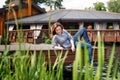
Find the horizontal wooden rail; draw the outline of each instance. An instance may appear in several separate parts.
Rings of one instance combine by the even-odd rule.
[[[97,33],[100,32],[101,37],[100,35],[102,41],[107,42],[120,42],[120,30],[88,30],[88,32],[90,32],[90,33],[89,37],[91,42],[99,41],[98,40]],[[22,37],[23,41],[28,42],[34,42],[34,41],[36,34],[37,31],[41,31],[39,33],[41,34],[37,35],[37,39],[41,41],[43,40],[41,39],[45,36],[49,36],[50,33],[49,33],[48,29],[44,29],[40,30],[38,29],[34,29],[32,30],[28,29],[26,30],[22,30],[22,34],[21,32],[20,35],[21,33],[20,40]],[[10,42],[17,42],[18,40],[18,36],[19,38],[18,33],[19,32],[21,31],[14,30],[13,31],[9,31],[8,33],[8,37]],[[70,30],[72,29],[67,29],[68,32],[73,35],[78,31],[78,29]]]

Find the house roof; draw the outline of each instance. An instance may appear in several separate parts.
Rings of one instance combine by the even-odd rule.
[[[7,7],[2,7],[4,8],[0,8],[0,13],[4,13],[4,12],[8,11]],[[27,4],[23,3],[22,4],[22,8],[27,7]],[[16,6],[13,7],[16,11],[18,8],[17,4]]]
[[[43,13],[46,13],[45,9],[42,8],[37,5],[38,4],[32,3],[32,6],[38,10]],[[4,8],[0,8],[0,13],[3,13],[9,10],[5,7]],[[27,8],[28,6],[29,5],[23,2],[21,2],[22,8]],[[13,7],[16,11],[17,10],[19,9],[18,5],[17,5]]]
[[[6,10],[5,8],[0,8],[0,13],[4,13]]]
[[[51,22],[61,21],[62,22],[75,22],[86,21],[90,21],[88,22],[93,21],[110,21],[114,22],[115,21],[120,22],[120,14],[116,13],[107,12],[99,11],[95,11],[79,10],[69,10],[64,9],[60,10],[56,10],[52,11],[42,14],[37,15],[24,18],[20,19],[18,19],[18,23],[27,24],[42,23],[48,23],[48,22],[50,19],[51,17]],[[6,22],[6,24],[15,24],[15,22],[13,19],[12,21]]]

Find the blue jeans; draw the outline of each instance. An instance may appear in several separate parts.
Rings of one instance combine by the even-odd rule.
[[[82,39],[81,38],[83,37],[85,41],[85,43],[83,42],[81,42],[81,46],[83,49],[86,44],[88,50],[90,62],[91,62],[92,58],[92,46],[88,36],[86,28],[82,27],[84,28],[79,29],[77,33],[73,36],[75,46],[77,46],[78,42],[78,38]]]

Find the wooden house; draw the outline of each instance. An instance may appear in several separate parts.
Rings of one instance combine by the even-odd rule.
[[[31,1],[33,0],[13,0],[15,1],[11,2],[7,5],[5,6],[7,7],[1,8],[0,9],[0,36],[3,36],[4,31],[8,28],[6,24],[5,26],[5,21],[13,20],[18,19],[20,19],[26,17],[33,16],[34,15],[46,13],[45,9],[44,9],[40,7],[36,4]],[[12,30],[13,27],[11,26],[10,25],[9,30]]]
[[[60,10],[50,11],[49,12],[42,14],[32,16],[16,20],[19,25],[19,28],[21,23],[22,23],[23,33],[24,34],[23,36],[26,42],[35,42],[33,41],[41,42],[44,35],[46,35],[50,34],[48,30],[50,25],[48,24],[51,23],[51,24],[57,21],[61,22],[70,33],[73,34],[80,28],[82,27],[86,27],[86,29],[88,25],[91,25],[93,29],[88,31],[92,32],[91,37],[90,35],[91,42],[97,41],[97,32],[100,31],[101,33],[101,39],[106,42],[120,42],[120,15],[119,13],[115,13],[100,11],[95,11],[77,10],[69,10],[64,9]],[[15,20],[11,20],[13,21],[9,21],[5,22],[6,25],[10,25],[7,27],[14,26],[15,28]],[[16,38],[17,33],[13,33],[16,32],[16,29],[11,30],[13,31],[9,31],[9,34],[16,34],[15,36]],[[17,38],[13,39],[12,40],[13,36],[9,36],[10,40],[14,42],[17,42]],[[29,36],[30,35],[32,36]]]
[[[16,29],[16,27],[20,28],[22,24],[22,35],[24,36],[20,36],[24,41],[30,43],[37,42],[41,42],[43,41],[43,37],[50,34],[49,31],[50,28],[53,23],[57,21],[62,23],[67,30],[73,35],[74,35],[77,30],[82,27],[86,27],[86,29],[88,25],[90,25],[92,26],[92,30],[88,30],[91,32],[90,38],[92,43],[98,40],[97,37],[97,33],[99,30],[101,34],[101,38],[105,43],[109,42],[108,43],[114,42],[119,43],[120,41],[120,14],[116,13],[107,12],[99,11],[95,11],[77,10],[69,10],[64,9],[60,10],[50,11],[49,12],[41,14],[31,16],[27,17],[22,17],[24,18],[17,19],[17,21],[14,20],[10,20],[5,22],[5,25],[9,25],[7,26],[9,30],[8,33],[9,41],[12,42],[18,42],[18,31],[20,31]],[[108,56],[111,50],[111,48],[107,49],[105,48],[105,56],[110,57]],[[73,53],[72,55],[68,55],[70,56],[68,61],[71,61],[74,57]],[[115,52],[115,53],[119,53],[120,51],[119,45],[117,49]],[[42,49],[36,45],[37,47],[35,48],[39,48],[38,50]],[[43,46],[46,47],[48,49],[45,45],[42,45],[43,48]],[[56,59],[53,57],[52,55],[52,59]],[[96,53],[97,55],[97,51],[96,49]],[[98,56],[94,57],[97,59],[96,57]],[[36,47],[31,47],[34,48]],[[17,25],[16,23],[17,22]]]

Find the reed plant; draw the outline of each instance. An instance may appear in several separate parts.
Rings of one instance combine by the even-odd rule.
[[[11,55],[3,55],[7,53],[5,51],[2,56],[1,54],[0,56],[0,79],[3,80],[64,80],[63,77],[63,68],[64,62],[67,56],[68,51],[63,57],[62,51],[58,53],[56,53],[57,55],[55,56],[57,56],[56,60],[54,64],[51,64],[50,56],[50,52],[48,49],[48,56],[49,54],[48,60],[50,61],[46,62],[45,59],[45,57],[43,52],[41,50],[38,56],[38,52],[37,54],[35,50],[30,56],[30,50],[26,51],[23,51],[19,50],[15,52]]]
[[[100,32],[98,32],[97,34],[98,38],[97,36],[98,40],[98,55],[97,66],[97,70],[94,71],[94,51],[93,54],[93,59],[91,63],[89,62],[88,51],[86,46],[85,44],[84,50],[81,48],[80,43],[80,41],[77,46],[75,59],[73,65],[73,80],[120,80],[119,75],[120,77],[120,74],[118,66],[118,62],[119,60],[117,56],[115,61],[114,59],[115,55],[115,43],[113,44],[111,53],[110,54],[108,61],[106,64],[108,65],[105,65],[109,67],[107,67],[106,76],[105,78],[102,77],[103,71],[105,64],[104,60],[105,62],[104,56],[105,56],[104,52],[105,53],[104,49],[105,51],[104,42],[101,40],[100,35],[101,37]]]
[[[63,56],[64,53],[61,51],[57,53],[55,51],[56,59],[53,65],[51,62],[50,54],[51,54],[49,50],[48,51],[48,62],[46,62],[44,53],[40,49],[39,56],[34,49],[34,51],[32,54],[30,51],[29,49],[26,51],[21,50],[20,46],[18,50],[16,50],[12,55],[9,50],[10,49],[4,49],[6,50],[2,52],[0,56],[0,79],[3,80],[64,80],[63,73],[64,66],[64,62],[68,54],[68,51],[66,51],[65,55]],[[104,64],[105,66],[104,57],[105,49],[104,44],[101,40],[100,38],[100,34],[98,31],[98,61],[97,70],[94,71],[94,57],[91,63],[89,62],[88,51],[86,45],[83,50],[80,45],[78,45],[77,45],[75,57],[75,59],[73,62],[73,66],[72,73],[73,71],[72,79],[75,80],[103,80],[102,76],[103,70]],[[119,61],[117,57],[115,61],[114,58],[115,48],[115,44],[113,44],[112,50],[110,54],[109,60],[107,66],[108,66],[107,69],[106,76],[105,80],[111,80],[109,79],[116,80],[120,80],[120,73],[118,67],[118,63]],[[78,43],[80,44],[80,42]],[[30,56],[30,52],[31,54]]]
[[[51,54],[49,50],[48,51],[48,62],[46,62],[45,58],[46,58],[42,50],[39,51],[39,55],[34,49],[34,52],[32,53],[30,52],[30,48],[26,51],[21,50],[21,46],[20,46],[22,41],[21,38],[22,34],[22,30],[19,31],[18,27],[17,18],[14,10],[12,9],[15,20],[16,28],[18,31],[18,36],[19,48],[12,54],[11,54],[9,49],[7,47],[6,49],[7,44],[5,44],[5,49],[2,54],[1,52],[0,55],[0,79],[3,80],[64,80],[63,73],[64,63],[66,58],[68,54],[68,52],[67,50],[64,56],[62,51],[57,53],[55,53],[56,57],[54,64],[51,63],[50,54]],[[104,64],[105,64],[104,59],[105,54],[104,43],[100,38],[100,34],[98,31],[98,62],[97,69],[98,70],[94,71],[94,56],[92,62],[90,64],[89,60],[87,47],[85,46],[83,50],[80,45],[80,41],[79,44],[77,46],[75,55],[75,59],[73,62],[72,75],[72,79],[75,80],[103,80],[102,76]],[[112,51],[110,54],[105,80],[109,80],[110,78],[113,80],[120,80],[120,73],[118,67],[118,63],[119,61],[117,57],[115,61],[114,62],[115,44],[114,42],[112,49]],[[0,39],[0,44],[1,42],[1,37]],[[112,71],[112,76],[110,76],[111,74]],[[32,54],[30,56],[30,53]],[[111,68],[115,67],[114,68],[114,69]],[[94,51],[93,54],[94,55]],[[49,24],[50,26],[50,23]]]

